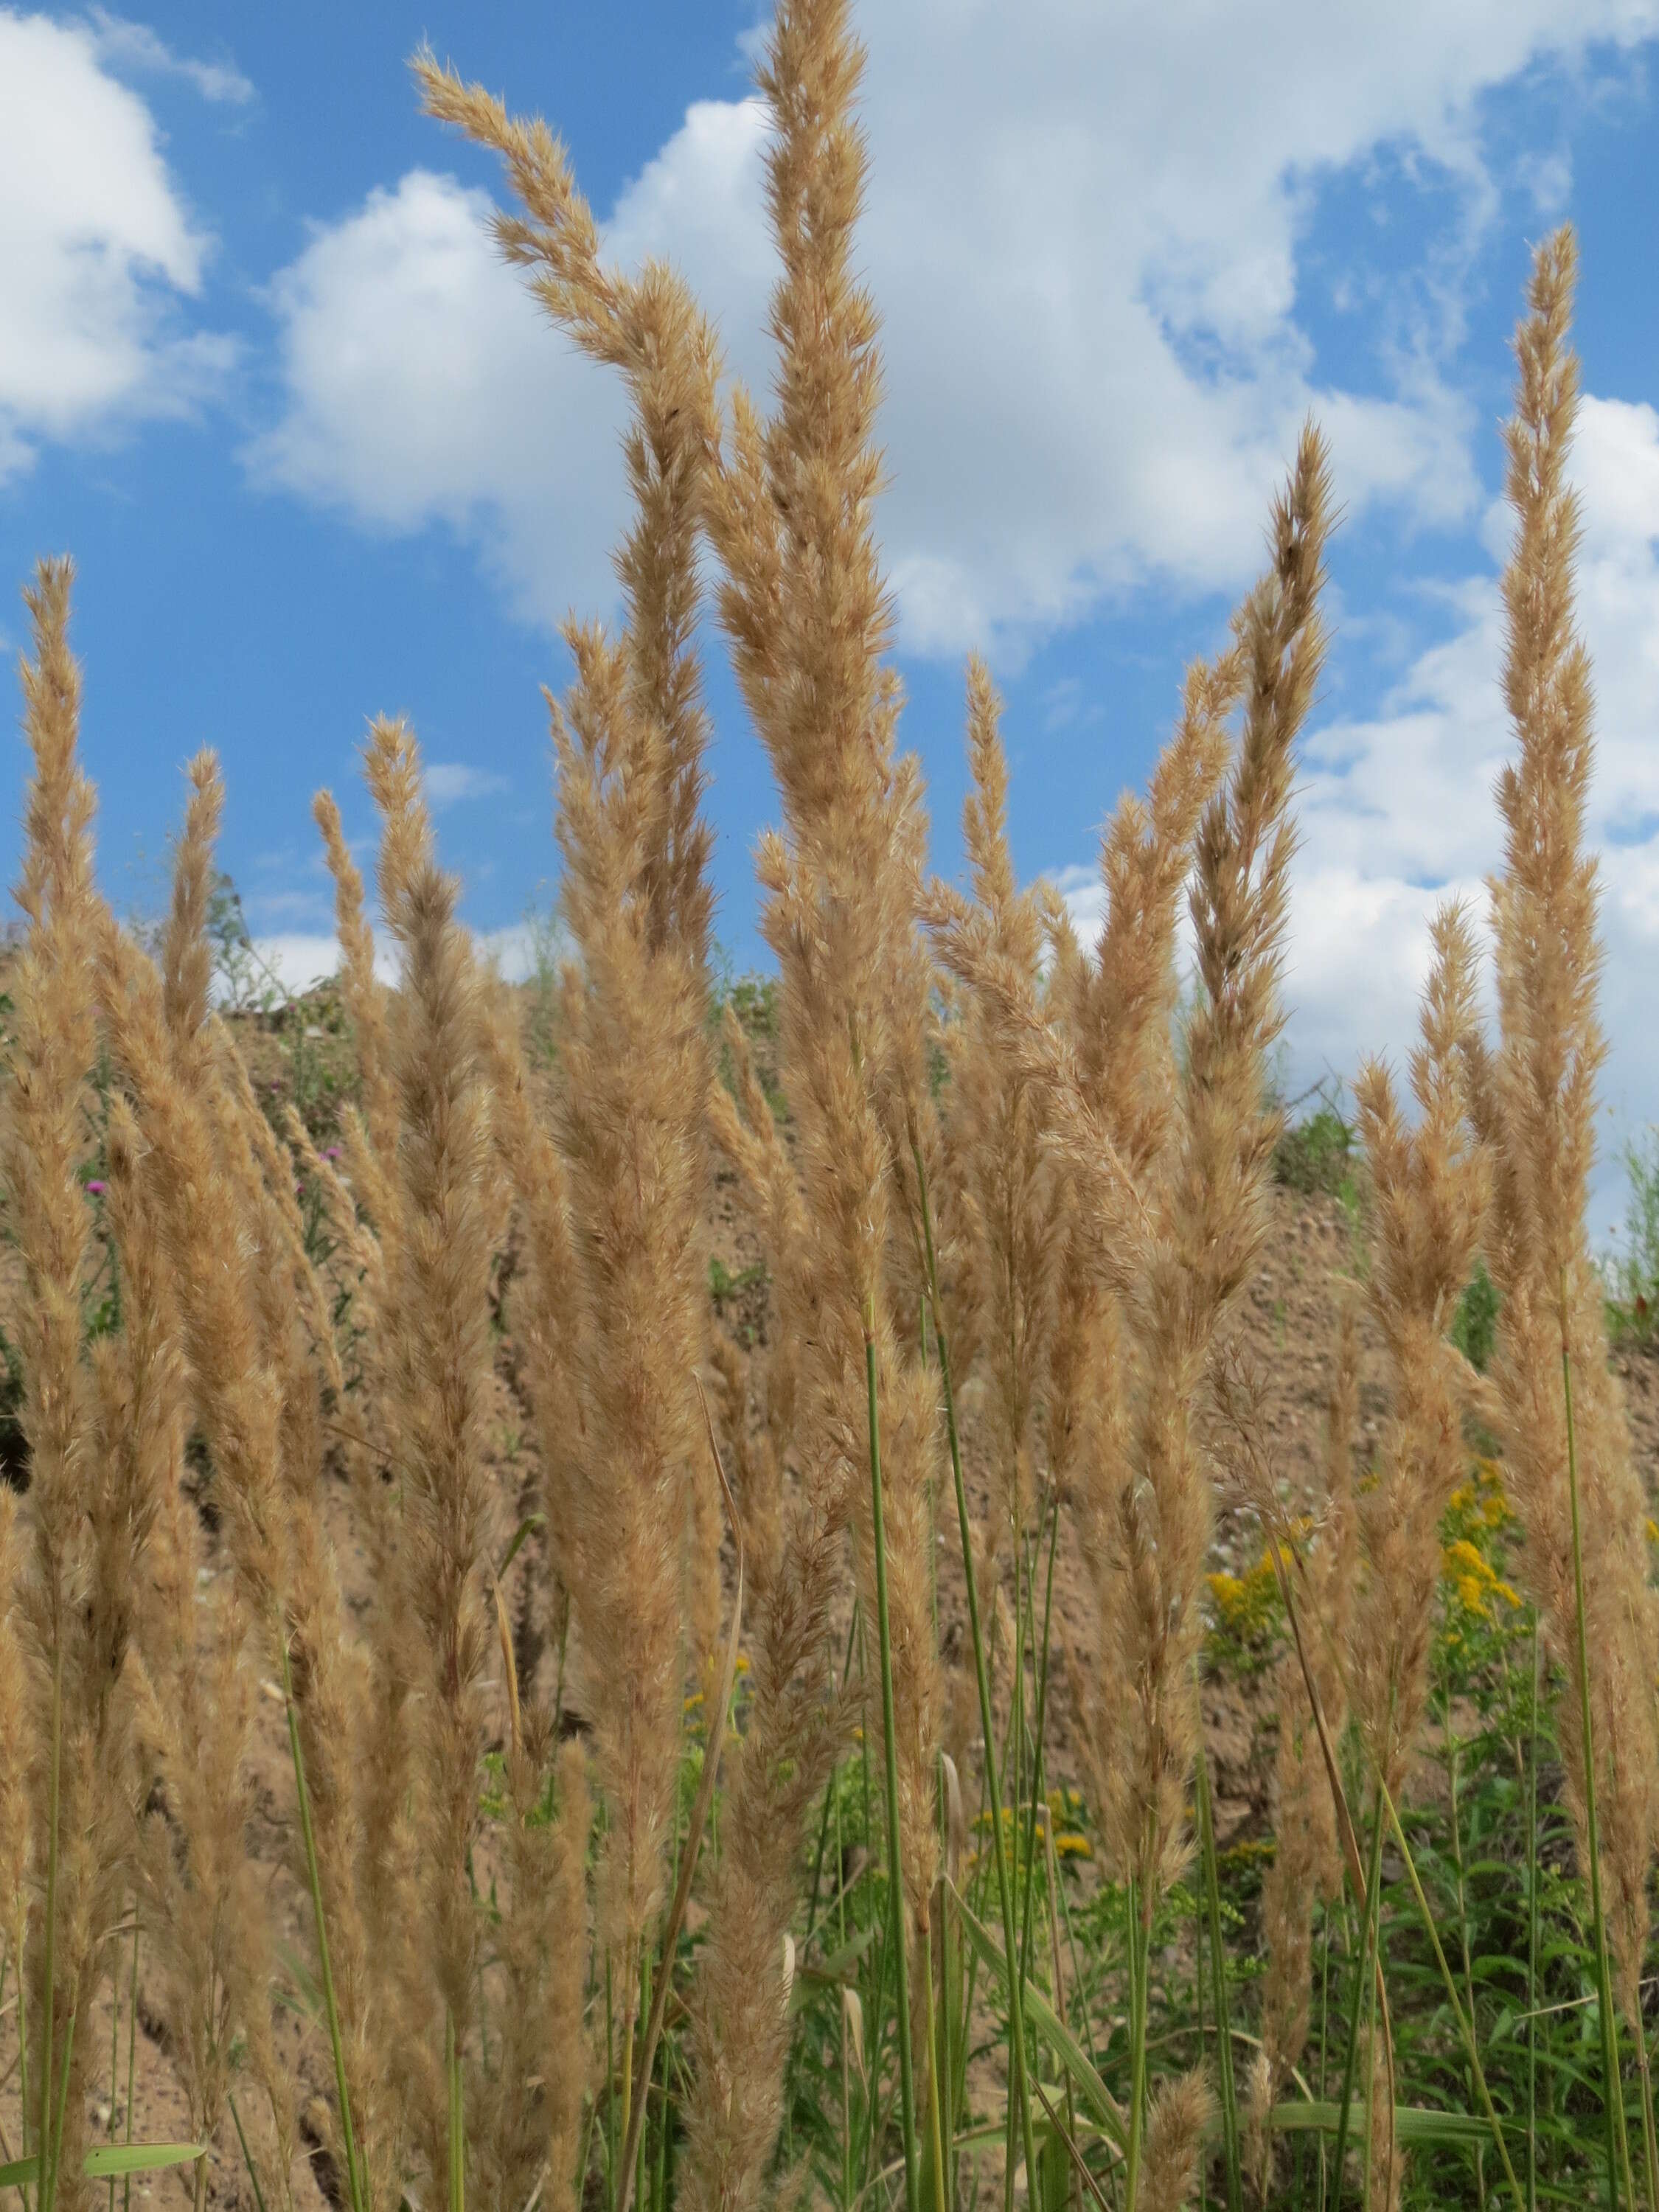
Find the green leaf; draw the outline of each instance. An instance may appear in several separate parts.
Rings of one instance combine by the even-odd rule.
[[[154,2170],[190,2162],[206,2154],[206,2144],[175,2143],[104,2145],[88,2150],[82,2169],[88,2178],[97,2178]]]
[[[205,2154],[207,2146],[195,2143],[161,2142],[144,2144],[102,2144],[87,2151],[82,2169],[85,2178],[96,2179],[160,2169],[191,2162]],[[38,2179],[39,2154],[31,2155],[0,2165],[0,2188],[33,2183]]]
[[[526,1516],[520,1524],[497,1570],[497,1580],[505,1576],[521,1547],[528,1536],[544,1524],[544,1516],[539,1513],[532,1512]]]
[[[1028,1978],[1024,1984],[1023,1999],[1026,2018],[1059,2059],[1103,2134],[1121,2151],[1127,2144],[1127,2130],[1123,2114],[1075,2035],[1062,2023],[1040,1990]],[[1001,1948],[957,1892],[957,1901],[969,1943],[982,1961],[1000,1978],[1006,1990],[1010,1984],[1007,1965]]]
[[[1484,2118],[1465,2112],[1441,2111],[1419,2106],[1395,2106],[1395,2138],[1404,2146],[1464,2146],[1490,2142],[1490,2125]],[[1288,2134],[1304,2133],[1336,2134],[1341,2108],[1334,2101],[1294,2100],[1273,2106],[1268,2118],[1273,2130]],[[1351,2129],[1364,2138],[1365,2105],[1356,2099],[1351,2108]],[[1212,2133],[1218,2133],[1219,2118],[1212,2123]]]

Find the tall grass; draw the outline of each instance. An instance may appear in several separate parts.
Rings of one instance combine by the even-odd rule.
[[[95,2179],[186,2167],[194,2201],[533,2212],[744,2212],[763,2203],[1173,2212],[1184,2204],[1534,2204],[1587,2193],[1659,2212],[1649,2036],[1659,1636],[1648,1530],[1584,1224],[1600,1040],[1588,661],[1572,624],[1571,234],[1540,247],[1518,337],[1504,688],[1515,731],[1491,914],[1498,1019],[1482,1023],[1474,917],[1443,913],[1405,1097],[1380,1063],[1356,1071],[1352,1129],[1328,1100],[1297,1131],[1275,1101],[1297,746],[1322,665],[1324,565],[1337,489],[1317,428],[1304,430],[1224,649],[1194,666],[1154,775],[1107,826],[1097,944],[1012,865],[1000,702],[981,663],[968,671],[967,887],[929,880],[921,770],[902,750],[878,525],[878,323],[856,273],[859,54],[842,0],[781,0],[763,62],[778,356],[769,409],[724,376],[709,321],[672,270],[614,271],[557,139],[422,54],[426,109],[500,153],[515,204],[496,235],[559,330],[623,378],[629,409],[620,623],[568,631],[574,681],[551,712],[565,967],[525,1002],[482,968],[439,854],[414,732],[377,721],[364,750],[394,984],[381,981],[369,897],[331,797],[315,808],[337,900],[343,1082],[329,1131],[255,1073],[270,1026],[224,1012],[219,765],[191,763],[167,924],[141,944],[97,890],[65,562],[38,571],[22,684],[31,768],[0,1131],[20,1467],[0,1496],[0,2169],[32,2212],[82,2212]],[[1327,1444],[1306,1494],[1290,1474],[1243,1320],[1285,1188],[1340,1211]],[[775,984],[722,993],[711,944],[702,653],[717,627],[777,780],[781,825],[757,855]],[[1219,1698],[1259,1740],[1243,1828],[1209,1719]],[[188,2139],[153,2139],[168,2069]],[[737,1285],[754,1295],[744,1345],[721,1325]],[[1196,955],[1185,1000],[1177,956],[1183,900]]]

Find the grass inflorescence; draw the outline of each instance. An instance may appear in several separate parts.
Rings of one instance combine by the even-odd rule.
[[[879,325],[857,272],[860,54],[843,0],[781,0],[762,64],[778,359],[765,404],[726,374],[709,319],[672,270],[615,270],[560,141],[423,52],[414,65],[426,111],[500,155],[512,198],[495,236],[558,331],[621,380],[628,410],[620,620],[567,629],[574,678],[550,708],[562,890],[527,993],[506,987],[463,926],[408,725],[373,723],[363,768],[380,827],[373,901],[330,794],[314,810],[335,893],[339,975],[292,1000],[264,968],[215,854],[224,787],[212,754],[191,763],[166,920],[125,927],[97,889],[66,561],[40,565],[21,679],[31,768],[0,1101],[7,1231],[0,1431],[0,2181],[37,2212],[152,2188],[289,2209],[745,2212],[763,2204],[1169,2212],[1184,2205],[1659,2204],[1650,2039],[1659,1772],[1657,1549],[1607,1340],[1648,1333],[1656,1179],[1640,1156],[1627,1255],[1609,1278],[1590,1254],[1585,1211],[1600,1062],[1589,666],[1573,623],[1571,234],[1540,246],[1517,337],[1503,685],[1514,732],[1487,926],[1498,987],[1487,1018],[1473,909],[1437,915],[1414,1050],[1286,1107],[1277,1081],[1299,745],[1321,678],[1335,477],[1310,422],[1269,512],[1267,557],[1217,653],[1194,665],[1153,776],[1106,826],[1097,940],[1012,866],[1001,701],[981,661],[967,671],[966,885],[931,878],[921,769],[904,750],[878,520]],[[756,855],[772,975],[732,979],[713,942],[703,650],[718,631],[776,780],[780,822]],[[1285,1417],[1289,1312],[1316,1248],[1328,1340],[1317,1419]],[[1262,1287],[1289,1218],[1292,1278]]]

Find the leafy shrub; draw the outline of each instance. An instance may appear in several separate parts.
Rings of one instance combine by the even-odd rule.
[[[1300,1194],[1338,1196],[1352,1177],[1352,1131],[1334,1104],[1324,1099],[1312,1114],[1285,1129],[1275,1149],[1273,1164],[1275,1179],[1280,1185]]]

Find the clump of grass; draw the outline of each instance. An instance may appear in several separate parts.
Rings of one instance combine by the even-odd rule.
[[[478,963],[439,854],[412,732],[379,720],[367,747],[391,985],[336,805],[318,799],[343,954],[334,1025],[354,1069],[327,1144],[299,1076],[273,1115],[214,996],[227,942],[216,760],[193,762],[166,926],[141,945],[96,892],[64,563],[39,572],[24,715],[33,759],[0,1136],[13,1257],[17,1485],[0,1490],[0,1959],[9,2179],[50,2212],[133,2160],[193,2158],[198,2212],[228,2121],[263,2212],[293,2204],[302,2123],[352,2212],[409,2203],[738,2212],[771,2200],[966,2212],[981,2198],[1163,2212],[1200,2200],[1485,2205],[1659,2180],[1644,1999],[1659,1778],[1650,1550],[1583,1224],[1598,1036],[1587,664],[1571,627],[1570,236],[1540,247],[1519,342],[1505,681],[1518,748],[1501,787],[1498,1030],[1481,1035],[1468,918],[1441,916],[1407,1105],[1380,1064],[1288,1130],[1274,1095],[1297,743],[1317,684],[1332,480],[1318,431],[1305,429],[1225,651],[1194,666],[1146,795],[1121,802],[1102,842],[1104,928],[1092,948],[1012,866],[1000,702],[979,662],[968,671],[968,887],[929,883],[920,769],[903,751],[877,525],[878,330],[855,272],[860,54],[842,0],[783,0],[763,59],[778,368],[769,412],[723,379],[708,321],[671,270],[612,271],[559,143],[423,55],[425,105],[501,155],[519,207],[496,234],[556,325],[625,381],[622,623],[568,632],[575,678],[553,716],[564,973],[523,1005]],[[1271,1229],[1275,1186],[1343,1198],[1359,1249],[1336,1330],[1325,1455],[1305,1492],[1279,1474],[1267,1380],[1242,1353],[1236,1322]],[[782,826],[758,852],[773,981],[714,977],[698,617],[706,586],[778,784]],[[102,2066],[160,2014],[193,2141],[90,2144],[88,2114]],[[1272,1832],[1237,1806],[1243,1753],[1210,1726],[1218,1699],[1271,1717]],[[269,1704],[283,1735],[282,1876],[256,1855],[252,1748]],[[738,1274],[710,1255],[718,1160],[730,1168],[764,1259]],[[746,1361],[713,1309],[769,1295],[765,1357]],[[1222,1511],[1260,1523],[1237,1575],[1213,1560]],[[1197,963],[1176,1037],[1182,896]],[[300,2039],[275,2028],[279,1961]]]

